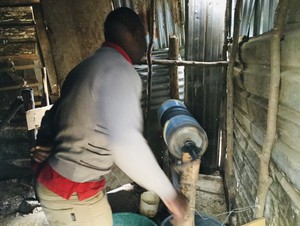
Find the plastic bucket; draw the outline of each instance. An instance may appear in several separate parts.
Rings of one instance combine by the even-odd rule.
[[[157,196],[154,192],[148,191],[141,193],[140,202],[140,213],[148,217],[152,218],[157,214],[159,203],[160,200],[158,194]]]
[[[203,214],[201,214],[195,213],[195,226],[222,226],[222,223],[218,221],[218,220]],[[172,216],[168,216],[162,223],[161,226],[172,226],[172,223],[171,225],[170,221],[172,218]]]
[[[155,223],[150,219],[142,215],[134,213],[114,213],[113,216],[113,226],[157,226],[157,224]]]

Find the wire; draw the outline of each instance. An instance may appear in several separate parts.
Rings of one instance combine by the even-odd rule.
[[[227,214],[227,215],[224,221],[222,222],[221,226],[224,226],[226,221],[227,221],[231,214],[234,213],[238,213],[247,211],[255,208],[259,206],[257,205],[253,205],[251,206],[243,207],[239,208],[236,208],[230,211],[221,213],[214,216],[216,216],[216,217]],[[205,217],[207,216],[201,214],[196,210],[194,211],[204,220],[209,220],[209,217]]]

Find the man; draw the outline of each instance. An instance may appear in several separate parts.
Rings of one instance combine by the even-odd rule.
[[[97,52],[74,68],[67,77],[62,88],[61,96],[51,109],[44,116],[37,140],[37,147],[33,148],[33,159],[38,162],[42,162],[37,171],[37,183],[36,190],[47,219],[51,225],[112,226],[112,213],[105,192],[105,181],[102,176],[109,173],[113,162],[139,185],[158,194],[175,218],[180,220],[183,216],[185,201],[177,192],[159,166],[153,154],[142,135],[142,114],[140,104],[140,99],[142,84],[139,76],[132,65],[138,63],[146,51],[145,31],[141,20],[135,12],[127,8],[119,8],[109,14],[104,24],[105,42]]]

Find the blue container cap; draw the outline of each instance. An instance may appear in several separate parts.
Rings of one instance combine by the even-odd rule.
[[[186,106],[180,101],[175,99],[170,99],[168,100],[167,100],[162,104],[158,110],[158,117],[161,127],[164,127],[164,124],[171,118],[177,115],[186,115],[192,117],[191,113],[187,110]]]

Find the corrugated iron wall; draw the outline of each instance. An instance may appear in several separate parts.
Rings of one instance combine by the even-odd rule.
[[[154,35],[154,43],[152,57],[156,59],[168,59],[169,36],[175,34],[178,36],[179,42],[179,46],[183,46],[185,37],[184,32],[184,14],[185,0],[179,0],[174,1],[170,0],[158,0],[156,3],[156,8],[155,12],[156,16],[156,27]],[[152,84],[151,107],[152,110],[156,111],[161,104],[166,100],[170,98],[169,81],[169,66],[163,65],[153,65]],[[152,21],[149,21],[150,7],[150,0],[112,0],[114,8],[125,6],[134,9],[142,18],[148,32],[148,40],[149,38],[149,26]],[[148,65],[141,65],[136,67],[137,70],[140,74],[143,81],[143,91],[142,104],[144,108],[147,106],[147,98],[146,94],[148,70]],[[184,91],[184,72],[183,67],[179,67],[179,79],[180,97],[183,101]]]
[[[155,2],[156,26],[154,37],[154,48],[153,57],[167,58],[167,50],[169,43],[169,35],[176,34],[179,38],[180,47],[185,47],[186,54],[181,56],[187,60],[208,61],[214,61],[223,60],[222,54],[224,38],[224,22],[226,1],[222,0],[215,1],[178,0],[174,1],[170,0],[158,0]],[[185,72],[182,67],[179,75],[180,89],[180,97],[183,98],[186,94],[185,103],[194,116],[203,126],[207,133],[209,138],[209,145],[208,150],[203,158],[202,167],[207,168],[207,172],[215,171],[218,167],[219,157],[218,153],[219,149],[218,145],[219,133],[220,110],[222,95],[224,94],[225,68],[219,67],[202,68],[196,67],[186,67]],[[161,66],[153,65],[152,93],[151,101],[152,105],[152,110],[155,111],[162,102],[170,97],[169,88],[169,83],[168,66]],[[145,25],[149,26],[152,21],[149,21],[150,7],[151,0],[133,0],[127,1],[113,0],[113,4],[114,8],[125,6],[134,9],[144,20]],[[144,82],[144,90],[145,92],[147,81],[147,68],[139,65],[138,69]],[[157,141],[156,129],[150,128],[148,140],[150,144]],[[157,119],[152,112],[151,118],[151,128]],[[142,103],[145,105],[147,98],[144,91]],[[184,80],[184,72],[187,76]],[[184,28],[188,29],[187,34]],[[188,37],[186,41],[184,37]]]
[[[154,34],[154,43],[153,47],[152,58],[157,59],[168,59],[169,36],[174,34],[178,36],[180,46],[183,47],[185,35],[184,31],[185,7],[185,0],[158,0],[154,3],[156,7],[155,12],[155,24],[156,26]],[[165,100],[170,99],[169,74],[169,66],[163,65],[152,65],[152,79],[151,102],[151,110],[148,114],[148,121],[145,121],[145,126],[147,139],[158,160],[162,160],[164,143],[160,126],[158,122],[157,114],[157,110],[159,107]],[[125,6],[133,9],[140,15],[148,32],[148,43],[149,41],[149,26],[153,22],[149,20],[151,0],[113,0],[113,7],[116,8]],[[145,113],[147,106],[147,98],[148,100],[146,89],[147,89],[148,67],[147,65],[138,65],[136,68],[142,78],[143,86],[143,90],[141,104]],[[183,102],[184,92],[184,67],[178,67],[179,91],[180,98]],[[182,47],[180,51],[184,51]]]
[[[273,27],[274,21],[275,10],[279,0],[259,0],[251,1],[253,0],[243,1],[242,9],[241,10],[240,35],[245,35],[251,37],[270,31]],[[232,16],[233,14],[234,8],[237,0],[234,0],[232,6]]]
[[[220,114],[222,99],[225,94],[224,88],[225,74],[226,71],[224,67],[211,67],[207,68],[189,67],[185,71],[185,103],[190,111],[203,127],[207,133],[209,141],[208,149],[202,159],[201,168],[201,172],[211,173],[218,169],[219,161],[219,147],[218,143],[219,137]],[[186,33],[187,34],[185,56],[186,60],[209,61],[214,61],[223,60],[222,52],[224,43],[224,19],[225,15],[226,1],[222,0],[210,0],[205,1],[189,0],[186,19],[187,20]]]
[[[156,16],[156,28],[154,36],[154,50],[160,50],[169,47],[169,35],[177,34],[179,38],[180,46],[184,46],[184,39],[185,37],[184,32],[185,10],[185,0],[156,0],[156,8],[155,12]],[[150,7],[151,0],[112,0],[114,8],[125,6],[134,9],[142,17],[146,26],[147,30],[151,21],[149,21]]]

